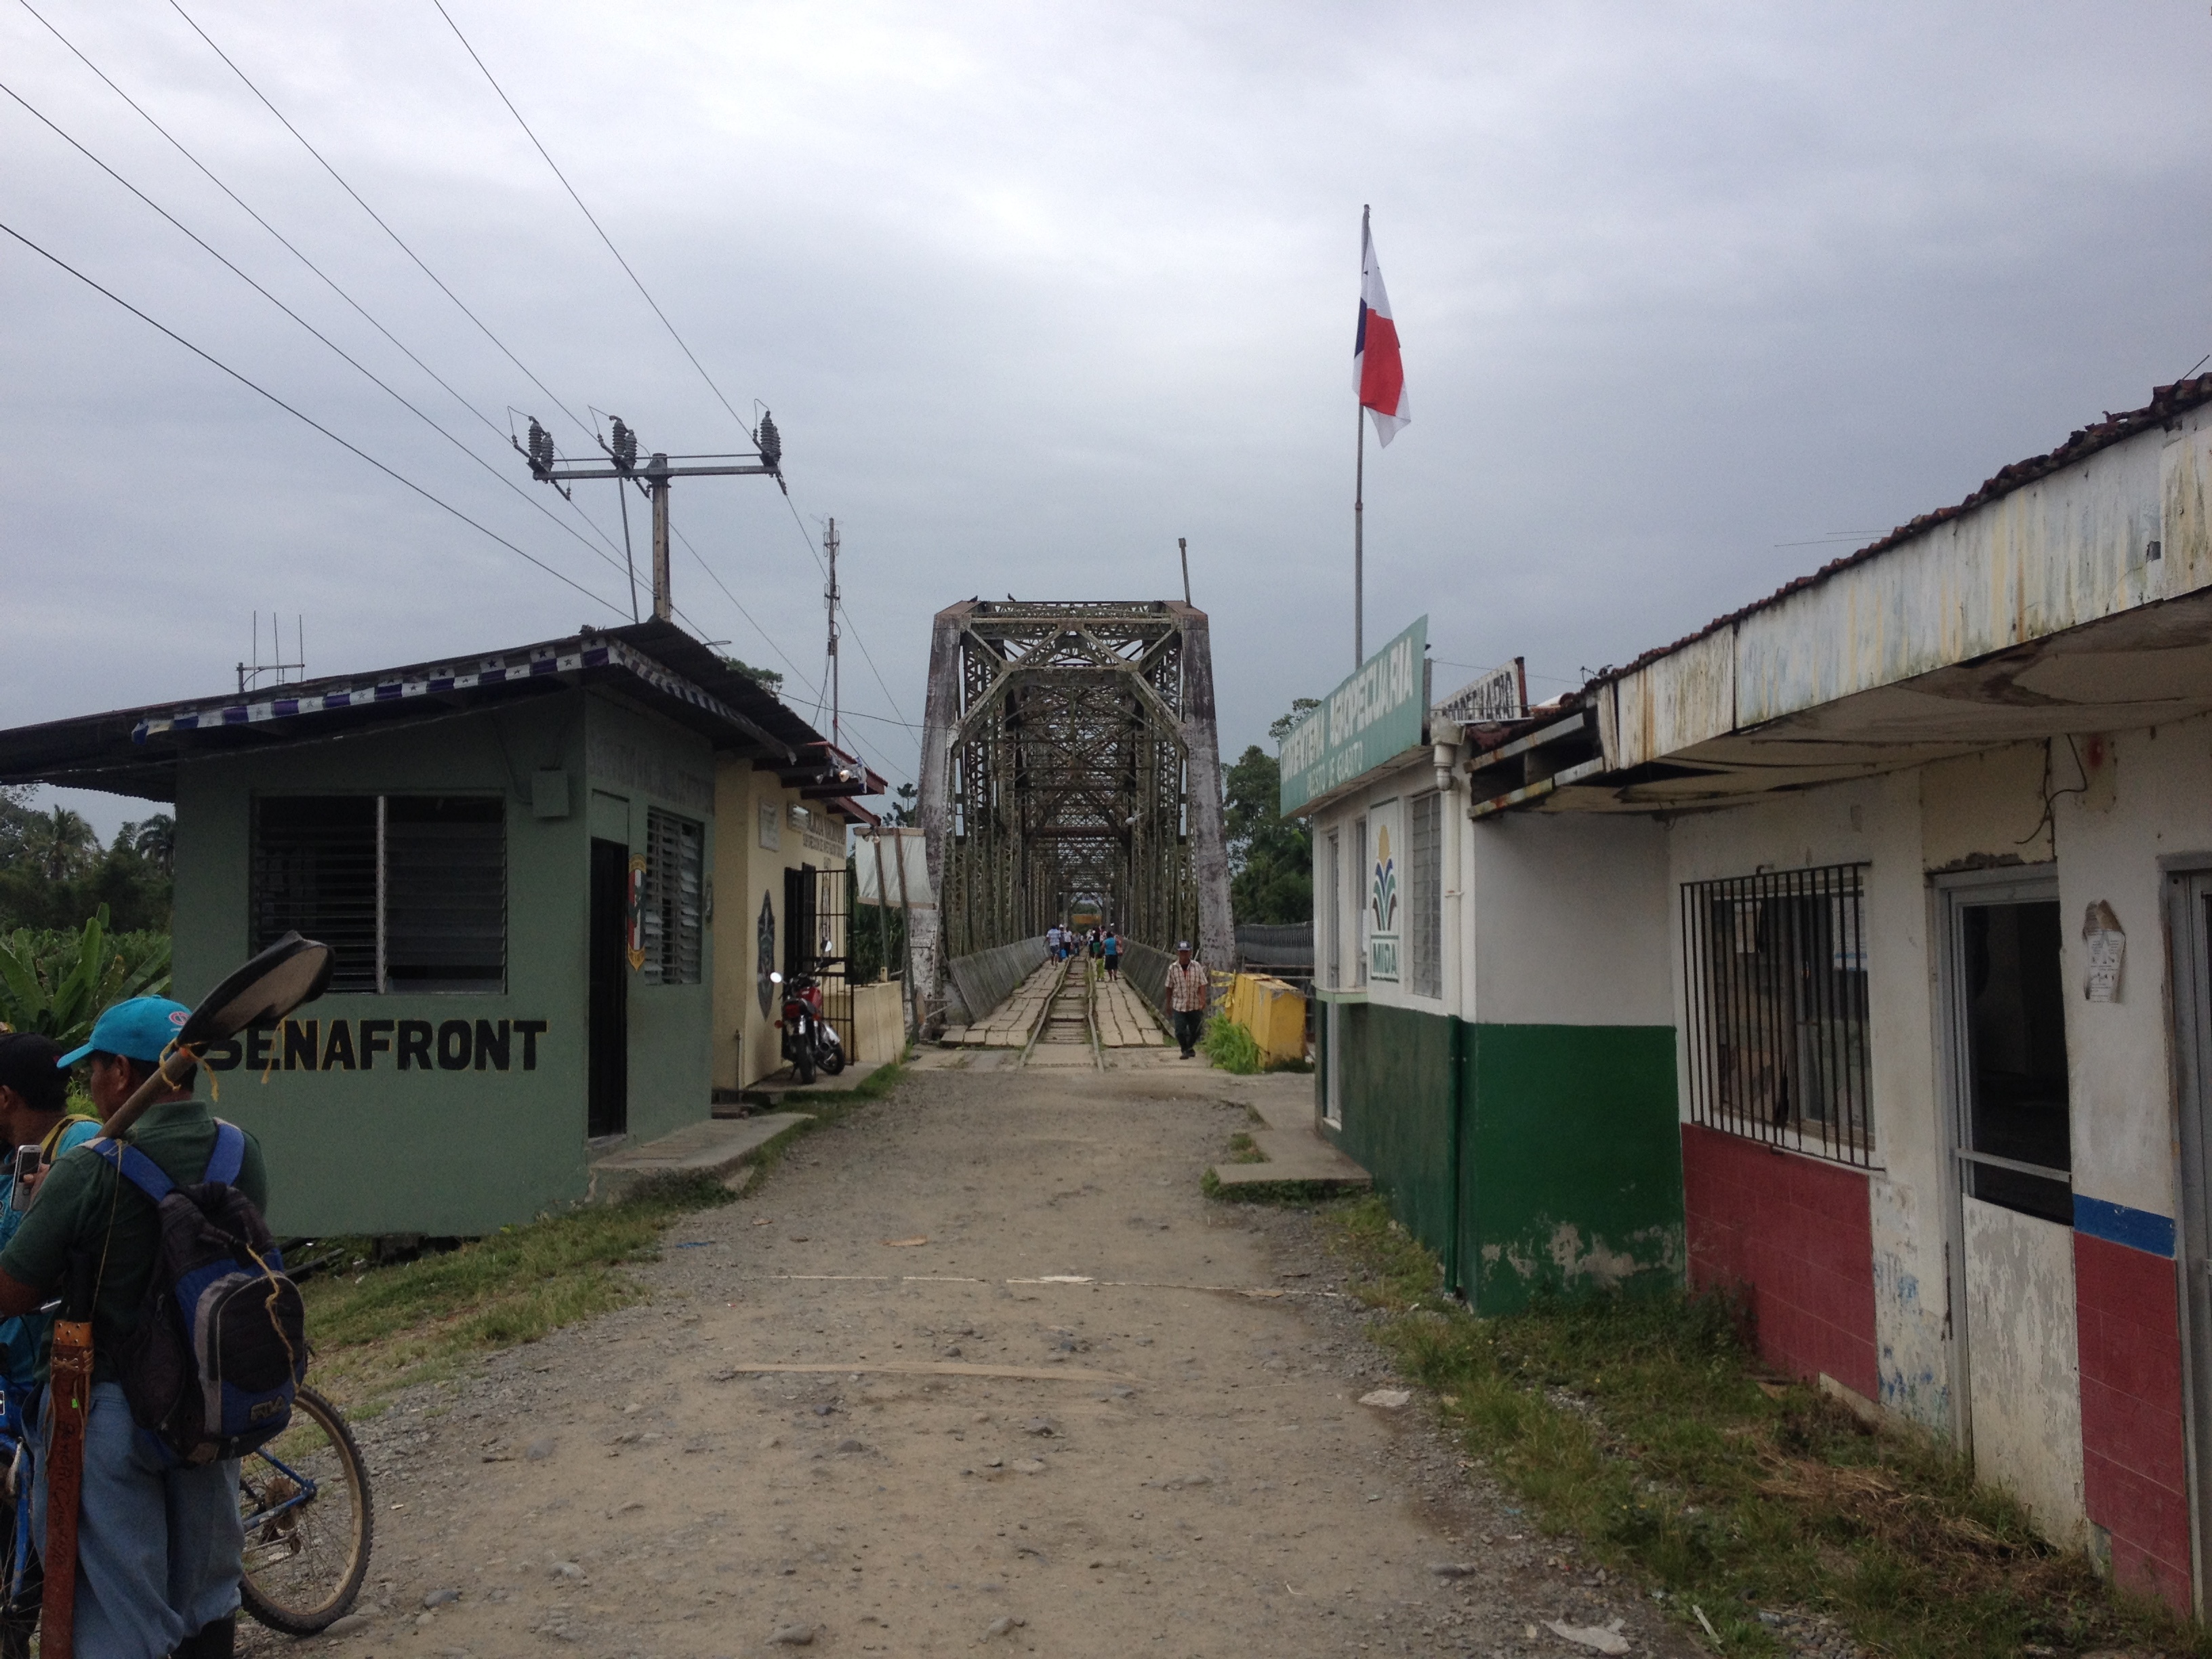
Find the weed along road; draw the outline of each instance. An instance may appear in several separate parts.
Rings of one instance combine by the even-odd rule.
[[[678,1217],[659,1261],[639,1266],[650,1299],[469,1364],[461,1376],[409,1389],[361,1426],[378,1484],[376,1559],[360,1620],[308,1649],[362,1654],[951,1654],[977,1648],[1070,1656],[1577,1653],[1543,1626],[1624,1619],[1638,1652],[1682,1651],[1645,1603],[1577,1563],[1478,1483],[1414,1405],[1394,1411],[1358,1402],[1391,1380],[1305,1213],[1204,1199],[1199,1178],[1249,1118],[1257,1090],[1310,1090],[1309,1078],[1237,1079],[1147,1054],[1109,1072],[929,1068],[792,1146],[741,1201]],[[255,1653],[295,1647],[257,1633]]]

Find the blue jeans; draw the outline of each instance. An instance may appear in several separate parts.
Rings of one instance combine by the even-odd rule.
[[[230,1459],[193,1468],[164,1469],[144,1449],[120,1384],[99,1382],[93,1388],[86,1431],[77,1545],[76,1650],[88,1659],[161,1659],[186,1637],[239,1609],[243,1535],[238,1509],[239,1462]],[[33,1504],[33,1535],[43,1553],[46,1529],[46,1459],[43,1439]],[[50,1390],[41,1400],[41,1425],[52,1422]]]
[[[1179,1010],[1173,1012],[1175,1033],[1183,1054],[1188,1056],[1193,1054],[1203,1034],[1204,1012],[1197,1010],[1183,1011]]]

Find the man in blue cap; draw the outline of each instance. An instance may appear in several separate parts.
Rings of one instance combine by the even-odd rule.
[[[243,1539],[237,1506],[238,1462],[226,1459],[196,1468],[165,1468],[143,1450],[117,1366],[155,1267],[161,1231],[155,1205],[90,1147],[66,1152],[44,1179],[36,1202],[0,1254],[0,1315],[31,1312],[67,1284],[73,1258],[97,1263],[93,1303],[94,1383],[85,1433],[75,1608],[76,1651],[104,1659],[229,1659],[234,1646]],[[190,1014],[181,1003],[138,997],[104,1010],[85,1045],[59,1060],[62,1068],[87,1060],[87,1090],[105,1118],[152,1076]],[[216,1144],[216,1120],[191,1094],[191,1072],[157,1098],[131,1131],[130,1142],[180,1186],[202,1181]],[[266,1207],[266,1175],[258,1146],[249,1134],[235,1187],[258,1208]],[[46,1536],[46,1459],[33,1495],[33,1534]]]

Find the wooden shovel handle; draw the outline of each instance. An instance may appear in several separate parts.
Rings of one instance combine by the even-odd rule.
[[[45,1659],[72,1659],[77,1532],[85,1435],[93,1370],[92,1326],[88,1321],[56,1320],[52,1337],[48,1408],[52,1414],[46,1453],[47,1520],[40,1650]]]

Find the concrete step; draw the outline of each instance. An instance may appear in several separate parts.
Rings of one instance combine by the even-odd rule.
[[[1214,1165],[1212,1172],[1223,1191],[1294,1183],[1328,1192],[1364,1191],[1372,1188],[1372,1176],[1314,1128],[1310,1080],[1299,1077],[1303,1088],[1255,1088],[1243,1095],[1268,1126],[1250,1130],[1249,1138],[1265,1161],[1255,1163],[1224,1163]]]
[[[738,1104],[716,1106],[716,1115],[734,1118],[762,1107],[776,1108],[793,1099],[802,1103],[807,1095],[848,1092],[882,1067],[884,1061],[848,1065],[836,1076],[819,1073],[814,1083],[801,1085],[787,1072],[766,1078],[738,1091]]]
[[[812,1121],[812,1114],[782,1110],[740,1119],[711,1119],[688,1126],[657,1140],[611,1152],[592,1164],[586,1202],[611,1203],[648,1180],[672,1176],[709,1175],[732,1184],[745,1166]]]

